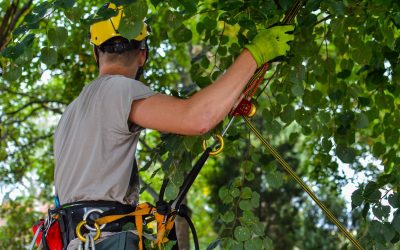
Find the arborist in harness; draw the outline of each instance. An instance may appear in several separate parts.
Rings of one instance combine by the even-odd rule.
[[[117,15],[109,19],[95,23],[90,28],[90,41],[93,45],[95,58],[99,68],[99,76],[82,90],[80,94],[66,109],[56,129],[54,140],[55,166],[55,188],[57,197],[56,208],[50,212],[50,218],[37,227],[44,246],[53,249],[75,249],[82,246],[83,242],[87,248],[106,249],[143,249],[142,237],[146,235],[142,228],[147,215],[152,214],[157,222],[158,231],[154,241],[160,246],[167,241],[167,237],[173,226],[173,218],[167,216],[148,204],[138,204],[139,187],[138,182],[138,172],[134,158],[140,132],[145,128],[184,135],[201,135],[213,128],[229,113],[258,67],[285,55],[290,48],[288,43],[293,39],[293,25],[279,25],[260,31],[250,44],[246,45],[242,52],[224,74],[213,83],[187,99],[181,99],[154,92],[139,80],[149,54],[147,43],[150,32],[147,24],[143,21],[141,32],[135,39],[129,40],[119,34],[118,29],[121,21],[124,17],[123,7],[108,3],[105,7],[119,11]],[[135,234],[125,228],[129,222],[136,222]],[[54,223],[62,233],[52,231]],[[53,238],[60,238],[55,244]]]

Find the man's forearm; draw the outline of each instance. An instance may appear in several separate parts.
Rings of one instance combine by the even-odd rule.
[[[230,111],[242,92],[247,83],[254,73],[257,67],[256,63],[249,51],[245,49],[223,75],[222,75],[213,83],[200,91],[187,100],[189,104],[188,107],[189,117],[191,114],[195,116],[200,114],[200,119],[206,119],[205,123],[209,122],[205,129],[211,129],[223,119]]]

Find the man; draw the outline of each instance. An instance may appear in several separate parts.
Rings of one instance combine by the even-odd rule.
[[[55,134],[54,149],[56,162],[55,177],[56,192],[61,204],[65,207],[63,218],[67,230],[63,236],[65,245],[75,238],[75,228],[80,221],[97,213],[122,213],[132,211],[138,200],[137,168],[133,162],[139,135],[143,127],[170,133],[185,135],[201,135],[213,128],[229,113],[244,88],[256,69],[265,63],[285,54],[289,49],[288,43],[294,36],[286,33],[294,31],[292,26],[277,26],[260,32],[238,57],[225,73],[213,83],[187,99],[181,99],[153,92],[146,86],[137,80],[147,59],[148,53],[146,41],[149,34],[145,23],[139,36],[130,41],[119,34],[118,29],[123,13],[122,7],[118,7],[118,15],[108,20],[93,24],[91,28],[91,42],[94,46],[95,58],[99,67],[99,77],[83,89],[80,95],[67,108],[60,121]],[[101,231],[116,232],[123,230],[125,221],[107,225]],[[117,8],[112,3],[109,8]]]

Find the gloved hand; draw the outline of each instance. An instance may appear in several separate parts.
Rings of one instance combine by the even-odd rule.
[[[288,43],[294,39],[294,35],[290,34],[294,29],[294,25],[282,25],[278,26],[274,26],[270,28],[260,31],[254,38],[251,43],[245,46],[250,52],[257,63],[257,67],[269,62],[278,57],[284,56],[290,48]]]

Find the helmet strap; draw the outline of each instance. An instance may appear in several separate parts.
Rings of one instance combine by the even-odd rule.
[[[146,54],[146,56],[145,61],[143,65],[145,65],[147,61],[149,53],[148,54],[149,50],[148,43],[147,44],[147,40],[146,38],[143,42],[143,46],[144,45],[141,49],[140,47],[141,50],[145,50]],[[144,70],[144,66],[140,66],[142,67],[139,67],[137,73],[135,77],[135,80],[139,80],[140,78],[143,74]]]
[[[95,59],[98,69],[100,68],[99,65],[99,56],[98,47],[96,46],[94,46],[94,49]]]

